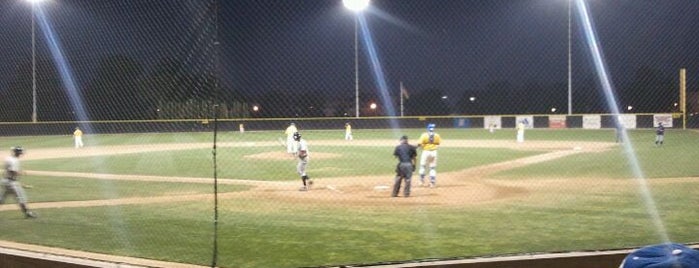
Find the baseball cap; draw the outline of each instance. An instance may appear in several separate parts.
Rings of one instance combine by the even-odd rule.
[[[675,243],[667,243],[643,247],[629,254],[623,261],[619,268],[684,268],[699,267],[699,251],[693,249],[681,244]]]
[[[435,127],[435,124],[433,123],[431,123],[427,125],[427,130],[429,131],[433,131]]]
[[[400,137],[400,140],[408,140],[408,136],[406,135],[404,135]]]

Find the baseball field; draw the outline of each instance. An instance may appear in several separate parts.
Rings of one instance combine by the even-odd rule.
[[[94,259],[128,257],[161,261],[162,267],[210,266],[214,255],[214,173],[217,177],[218,213],[216,264],[221,267],[304,267],[399,262],[552,252],[587,251],[636,247],[668,240],[680,243],[699,242],[699,198],[698,131],[668,129],[663,146],[655,146],[653,129],[628,130],[632,152],[615,142],[614,130],[527,130],[525,143],[515,143],[515,130],[503,129],[493,133],[480,129],[441,129],[436,130],[444,140],[439,150],[437,188],[414,187],[411,198],[391,198],[387,187],[392,184],[396,159],[391,155],[400,135],[407,134],[412,145],[423,129],[381,130],[354,130],[354,141],[344,141],[344,131],[302,131],[310,149],[309,175],[315,182],[311,191],[298,191],[301,181],[295,171],[296,161],[278,141],[283,131],[218,133],[214,151],[212,132],[84,135],[85,148],[73,149],[71,136],[40,136],[2,137],[0,148],[22,145],[26,152],[21,161],[31,209],[38,213],[38,219],[25,219],[11,198],[0,209],[0,246],[61,252]],[[637,159],[641,170],[634,172],[633,158]]]

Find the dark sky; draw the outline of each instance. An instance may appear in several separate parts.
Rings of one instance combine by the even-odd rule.
[[[217,55],[212,48],[213,39],[217,37],[220,43],[220,70],[226,87],[245,92],[263,92],[271,90],[306,91],[316,90],[338,92],[338,96],[352,96],[354,87],[354,14],[343,7],[341,0],[220,0],[218,18],[210,7],[214,0],[51,0],[42,4],[49,22],[55,29],[80,88],[88,84],[100,59],[106,55],[124,54],[138,59],[148,71],[161,57],[174,56],[182,59],[194,70],[212,70]],[[562,0],[375,0],[364,14],[389,87],[396,91],[401,80],[410,91],[438,88],[457,98],[466,91],[484,90],[489,82],[506,81],[518,85],[534,81],[542,83],[567,83],[568,49],[568,1]],[[696,89],[699,70],[699,0],[587,0],[612,77],[618,88],[627,85],[638,68],[651,67],[675,79],[679,68],[688,68],[691,89]],[[31,60],[31,6],[22,0],[0,1],[0,90],[6,90],[17,68]],[[592,74],[590,56],[580,28],[579,16],[574,8],[572,33],[573,83]],[[359,48],[360,87],[364,89],[377,88],[363,40]],[[40,61],[50,59],[45,38],[37,31],[37,53]]]

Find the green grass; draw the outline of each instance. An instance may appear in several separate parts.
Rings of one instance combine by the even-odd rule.
[[[31,186],[25,190],[29,196],[31,202],[81,201],[86,200],[115,199],[121,198],[144,197],[202,194],[213,193],[212,184],[196,183],[149,182],[137,181],[122,181],[64,177],[52,177],[32,176],[28,175],[21,178],[22,183]],[[242,191],[250,188],[249,186],[235,185],[220,185],[218,190],[222,193],[227,192]],[[13,198],[9,198],[8,203],[14,202]]]
[[[636,131],[631,134],[632,151],[638,162],[644,178],[682,177],[693,176],[699,176],[699,167],[696,163],[696,152],[693,148],[699,148],[699,135],[694,132],[684,131],[675,131],[668,133],[664,145],[655,147],[654,141],[655,135],[651,133]],[[546,178],[566,178],[599,177],[627,178],[636,176],[632,169],[632,159],[623,146],[618,146],[609,151],[597,153],[579,154],[560,159],[508,170],[498,173],[495,177],[501,178],[522,176]]]
[[[132,174],[210,178],[213,175],[211,149],[194,149],[121,155],[52,159],[25,161],[24,168],[31,170],[43,170],[97,173]],[[308,172],[316,179],[345,176],[363,176],[375,174],[381,175],[392,174],[396,163],[393,153],[393,147],[389,145],[372,147],[354,146],[318,146],[312,148]],[[220,148],[217,154],[217,161],[220,168],[218,174],[219,178],[258,180],[287,180],[298,179],[296,175],[296,160],[290,157],[285,157],[269,160],[263,160],[244,157],[257,154],[283,151],[284,148],[276,147],[258,147]],[[499,162],[535,154],[538,152],[482,148],[441,148],[439,152],[439,172],[453,171],[493,162]],[[314,153],[333,154],[331,158],[313,158]]]
[[[571,192],[553,183],[547,199],[512,198],[483,204],[446,207],[416,204],[356,207],[346,207],[339,203],[329,204],[310,200],[287,202],[255,196],[219,200],[219,265],[223,267],[294,267],[370,263],[439,258],[467,257],[548,252],[626,248],[662,242],[636,185]],[[168,203],[72,208],[37,209],[41,218],[26,221],[17,210],[0,211],[3,227],[14,232],[0,232],[0,239],[80,250],[205,265],[211,264],[213,231],[213,205],[211,201],[178,201]],[[24,169],[174,176],[212,177],[211,148],[202,149],[84,158],[36,160],[23,162]],[[211,193],[211,184],[109,181],[72,178],[27,176],[22,181],[35,187],[28,190],[31,202],[103,199],[107,198]],[[608,178],[619,181],[630,176],[628,162],[622,148],[615,147],[607,152],[580,154],[498,173],[488,180],[555,179],[569,181]],[[645,175],[661,183],[667,178],[697,176],[696,154],[699,138],[697,132],[672,130],[666,132],[666,144],[660,148],[653,147],[653,130],[631,130],[631,141]],[[694,204],[699,204],[699,183],[685,180],[655,184],[650,188],[669,239],[682,243],[699,241],[699,229],[695,221],[699,216]],[[394,143],[370,147],[336,146],[313,146],[311,151],[340,155],[329,159],[313,159],[308,169],[319,177],[370,175],[383,176],[392,174],[395,160],[391,154]],[[297,179],[294,160],[247,160],[244,155],[282,150],[276,147],[248,148],[223,148],[218,150],[219,176],[226,178],[281,180]],[[505,149],[441,148],[439,172],[505,161],[540,153]],[[93,136],[89,138],[106,145],[199,142],[209,142],[210,133],[180,133],[176,134],[142,134]],[[614,132],[609,130],[532,130],[527,132],[527,140],[557,140],[614,141]],[[503,129],[492,135],[485,130],[444,129],[439,131],[444,139],[493,139],[514,140],[515,131]],[[12,137],[0,142],[7,145],[23,144],[29,154],[33,148],[72,146],[69,137],[48,136],[37,142],[34,137]],[[219,141],[273,141],[282,134],[280,133],[224,133]],[[355,139],[395,139],[393,131],[355,130]],[[303,136],[310,140],[342,139],[342,132],[306,131]],[[246,187],[221,185],[221,191],[241,191]],[[400,130],[415,138],[422,129]]]

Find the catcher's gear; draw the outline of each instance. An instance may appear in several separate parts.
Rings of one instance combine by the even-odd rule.
[[[20,146],[14,146],[16,147],[12,147],[12,151],[15,156],[18,156],[23,154],[24,153],[24,149]]]
[[[301,134],[299,132],[295,132],[293,135],[293,139],[296,141],[300,141],[301,137]]]

